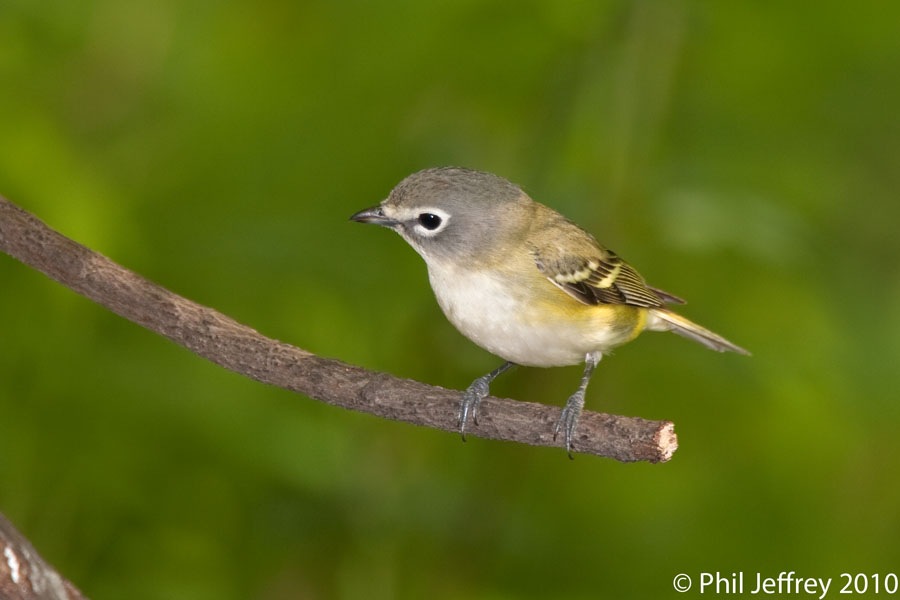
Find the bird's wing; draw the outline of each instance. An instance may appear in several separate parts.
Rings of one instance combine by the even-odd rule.
[[[573,224],[566,222],[567,236],[554,236],[554,242],[532,246],[532,256],[538,269],[549,281],[574,298],[585,304],[623,304],[641,307],[660,307],[667,303],[684,303],[680,298],[648,286],[638,272],[613,252],[601,246],[588,234]],[[559,243],[558,239],[565,239],[564,243]]]

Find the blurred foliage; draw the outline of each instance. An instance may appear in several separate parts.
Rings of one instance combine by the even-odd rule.
[[[716,354],[671,335],[647,334],[603,362],[589,393],[588,408],[675,421],[682,447],[668,465],[627,465],[550,450],[458,437],[334,409],[229,373],[110,313],[5,256],[0,261],[0,508],[50,561],[94,598],[573,598],[669,596],[675,573],[797,570],[802,576],[837,577],[841,571],[888,572],[900,566],[900,456],[897,358],[900,354],[899,202],[900,3],[614,2],[329,2],[162,0],[4,0],[0,10],[0,192],[62,232],[167,287],[308,351],[458,389],[498,363],[448,325],[432,298],[420,259],[395,235],[346,222],[352,212],[379,202],[404,175],[427,166],[457,164],[498,172],[580,223],[637,266],[652,283],[691,300],[683,312],[754,351],[753,358]],[[497,381],[496,394],[561,404],[578,382],[579,367],[549,370],[521,369]]]

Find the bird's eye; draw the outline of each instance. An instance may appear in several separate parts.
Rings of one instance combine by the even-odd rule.
[[[431,213],[423,213],[418,216],[418,221],[422,226],[428,230],[435,230],[441,225],[442,221],[441,217],[435,214]]]

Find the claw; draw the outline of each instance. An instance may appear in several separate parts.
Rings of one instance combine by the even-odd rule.
[[[554,428],[554,440],[557,439],[560,429],[564,427],[565,439],[565,447],[567,454],[570,459],[574,459],[572,452],[574,435],[576,426],[584,405],[584,390],[580,389],[569,398]]]
[[[510,362],[506,362],[495,370],[475,380],[466,390],[460,405],[458,416],[458,426],[463,442],[466,438],[465,430],[470,414],[475,425],[478,425],[477,412],[478,406],[483,398],[489,394],[489,387],[491,382],[499,375],[515,365]]]
[[[477,379],[468,387],[460,404],[458,423],[459,430],[463,441],[467,440],[466,439],[465,429],[470,415],[475,425],[478,425],[477,416],[477,409],[481,400],[489,394],[489,381],[488,376],[484,376]]]
[[[554,428],[554,441],[556,440],[561,427],[565,426],[565,447],[569,458],[573,460],[572,449],[572,444],[576,427],[585,402],[585,391],[592,375],[601,356],[599,352],[587,353],[585,360],[585,367],[580,386],[577,391],[570,396]]]

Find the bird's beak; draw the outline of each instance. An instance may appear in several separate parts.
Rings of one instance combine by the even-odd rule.
[[[350,220],[362,223],[366,223],[375,224],[387,227],[395,227],[399,222],[386,216],[385,216],[381,205],[366,209],[365,209],[354,214],[350,217]]]

